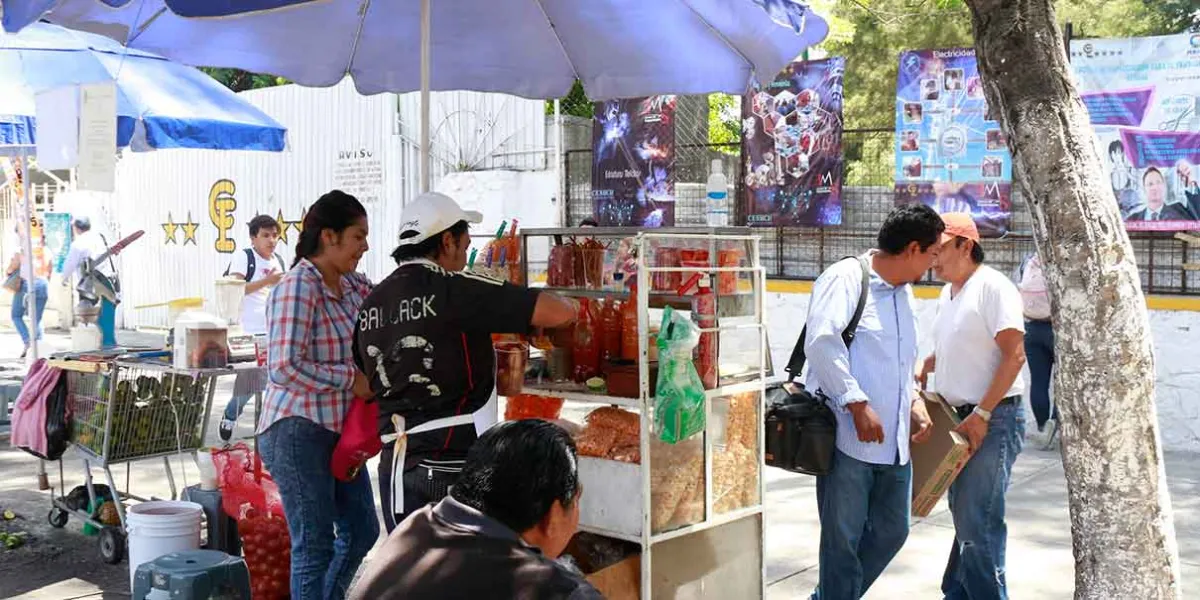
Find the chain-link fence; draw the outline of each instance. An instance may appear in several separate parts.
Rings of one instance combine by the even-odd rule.
[[[858,254],[874,246],[876,234],[888,212],[894,207],[894,132],[890,129],[848,129],[843,132],[844,182],[842,199],[843,215],[842,226],[821,228],[781,227],[756,229],[762,237],[762,259],[772,278],[814,280],[826,267],[844,257]],[[699,225],[705,222],[704,206],[705,186],[712,159],[722,159],[736,191],[736,222],[745,223],[741,199],[744,183],[739,143],[680,143],[676,147],[675,180],[675,225]],[[1183,264],[1191,262],[1189,246],[1168,233],[1130,232],[1146,293],[1200,294],[1200,282],[1193,282]],[[593,215],[592,184],[591,120],[577,116],[569,121],[572,135],[583,144],[567,145],[564,161],[568,222],[573,225]],[[1034,249],[1030,218],[1025,202],[1014,189],[1010,233],[1002,238],[984,240],[988,264],[1008,274]]]

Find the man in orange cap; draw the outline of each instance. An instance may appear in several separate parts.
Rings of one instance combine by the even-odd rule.
[[[1025,363],[1023,301],[1015,285],[1005,275],[983,264],[985,256],[976,225],[969,213],[949,213],[941,215],[946,226],[940,250],[932,265],[938,278],[946,282],[940,297],[934,327],[935,351],[923,364],[917,379],[924,388],[928,375],[937,369],[936,390],[956,409],[962,421],[957,430],[969,440],[972,455],[950,488],[948,497],[956,534],[941,589],[947,600],[1003,600],[1007,598],[1005,571],[1006,526],[1005,519],[1005,496],[1014,463],[1023,445],[1024,432],[1022,367]]]

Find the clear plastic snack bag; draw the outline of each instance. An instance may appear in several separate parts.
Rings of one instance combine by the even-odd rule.
[[[655,402],[655,425],[658,436],[662,441],[673,444],[684,441],[705,429],[705,392],[702,381],[693,363],[693,352],[700,339],[700,331],[690,320],[668,306],[664,311],[657,343],[659,350],[659,369]]]

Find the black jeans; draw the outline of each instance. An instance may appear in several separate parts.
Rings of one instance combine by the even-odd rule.
[[[1027,320],[1024,342],[1027,361],[1031,376],[1030,402],[1039,431],[1050,418],[1058,419],[1057,406],[1053,410],[1053,415],[1051,415],[1050,384],[1055,361],[1054,344],[1054,333],[1052,325],[1049,321],[1037,321]]]
[[[394,445],[386,444],[381,452],[379,465],[377,473],[380,487],[380,496],[386,531],[390,533],[411,514],[430,504],[441,501],[447,494],[449,486],[457,480],[457,474],[450,474],[440,471],[431,471],[423,462],[432,459],[427,453],[414,454],[409,452],[406,457],[406,462],[412,466],[403,472],[403,508],[398,511],[393,507],[392,488],[393,476],[392,467]],[[445,462],[461,464],[462,460]]]

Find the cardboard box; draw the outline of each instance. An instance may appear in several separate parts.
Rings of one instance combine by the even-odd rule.
[[[965,437],[953,431],[960,422],[954,410],[937,394],[921,392],[933,424],[933,432],[929,440],[922,444],[910,444],[913,469],[912,482],[913,495],[912,502],[912,515],[918,517],[928,516],[970,458],[969,444]]]
[[[634,555],[612,565],[586,576],[586,580],[594,587],[608,600],[638,600],[640,596],[641,567],[640,562],[640,555]]]

